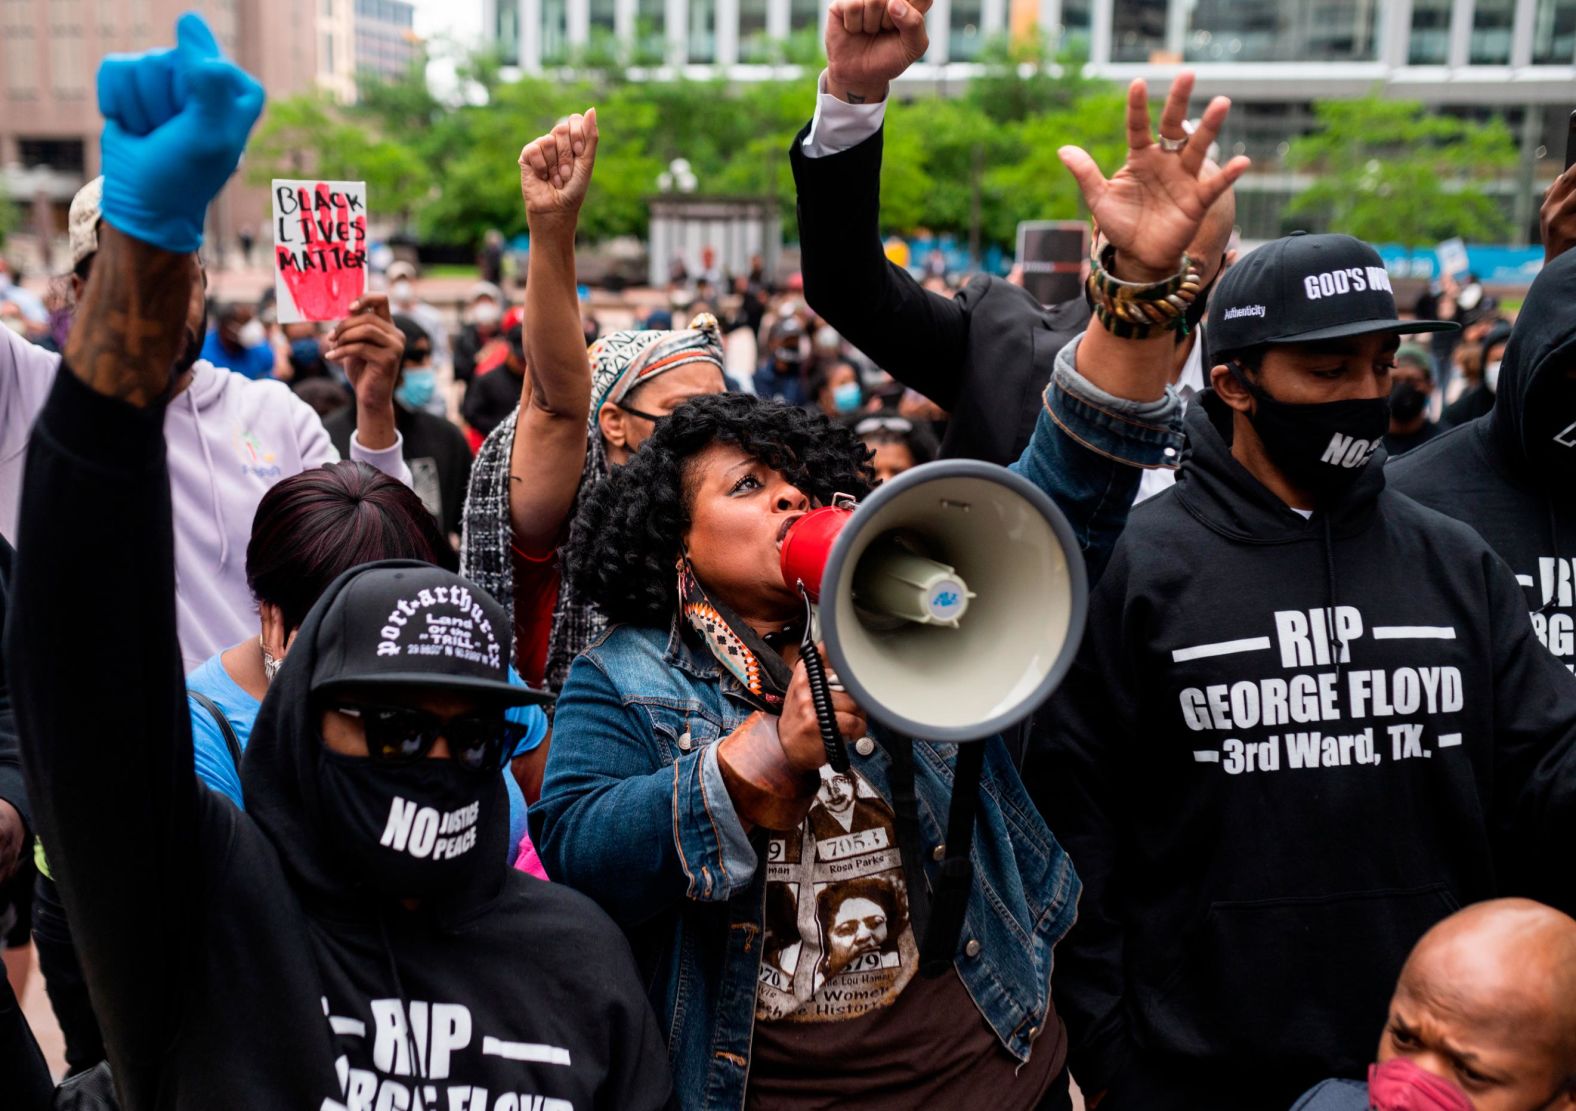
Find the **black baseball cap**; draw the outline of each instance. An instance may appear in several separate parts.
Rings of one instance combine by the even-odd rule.
[[[509,618],[502,606],[487,593],[460,576],[437,566],[403,562],[348,571],[353,576],[333,597],[318,629],[311,691],[316,692],[348,686],[443,688],[484,697],[490,702],[512,705],[552,701],[550,693],[509,682]]]
[[[1380,255],[1369,245],[1349,235],[1295,233],[1252,250],[1224,273],[1210,300],[1206,338],[1211,361],[1226,353],[1268,344],[1304,343],[1375,333],[1416,333],[1456,330],[1458,323],[1438,320],[1400,320],[1389,276]]]

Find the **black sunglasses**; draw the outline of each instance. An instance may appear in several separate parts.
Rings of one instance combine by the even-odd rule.
[[[334,710],[363,722],[368,756],[375,761],[391,764],[408,764],[427,757],[440,736],[446,738],[451,758],[465,768],[479,773],[499,770],[514,755],[516,747],[529,734],[527,727],[506,719],[503,708],[468,713],[446,718],[421,710],[407,707],[364,704],[336,704]]]

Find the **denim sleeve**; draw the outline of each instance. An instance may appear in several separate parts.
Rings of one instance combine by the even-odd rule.
[[[238,770],[216,722],[208,711],[196,703],[188,700],[191,708],[191,724],[195,769],[198,778],[211,789],[231,800],[237,808],[245,810]]]
[[[1144,469],[1177,466],[1182,451],[1181,400],[1170,386],[1163,397],[1151,402],[1137,402],[1112,396],[1091,383],[1075,369],[1075,352],[1082,337],[1076,337],[1060,350],[1032,439],[1012,470],[1033,482],[1049,496],[1065,514],[1079,542],[1091,584],[1098,581],[1129,514]]]
[[[575,660],[556,706],[553,743],[548,757],[541,799],[528,810],[532,837],[550,875],[593,897],[626,929],[669,911],[683,899],[723,902],[750,885],[757,864],[717,773],[710,744],[667,763],[644,708],[625,705],[609,676],[588,656]]]

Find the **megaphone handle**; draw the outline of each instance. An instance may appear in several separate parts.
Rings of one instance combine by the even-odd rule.
[[[850,766],[846,745],[839,732],[823,663],[818,648],[807,636],[801,647],[801,658],[804,663],[818,725],[830,767],[836,772],[848,773]]]

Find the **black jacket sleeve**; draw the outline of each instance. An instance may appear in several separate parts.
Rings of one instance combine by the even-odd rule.
[[[177,636],[172,511],[160,406],[141,410],[91,391],[63,364],[30,438],[21,508],[16,572],[5,650],[30,800],[72,923],[77,950],[121,1092],[154,1092],[164,1051],[181,1029],[179,1002],[204,914],[198,903],[206,886],[198,846],[229,841],[221,819],[199,796]]]
[[[1077,922],[1057,950],[1054,991],[1057,1010],[1069,1031],[1069,1065],[1083,1090],[1091,1095],[1107,1088],[1122,1069],[1131,1049],[1124,1007],[1125,975],[1119,864],[1124,796],[1117,760],[1136,734],[1135,660],[1123,628],[1128,571],[1126,545],[1121,543],[1091,596],[1084,640],[1074,665],[1054,696],[1036,715],[1023,771],[1025,784],[1050,829],[1072,859],[1083,885]]]
[[[801,242],[804,291],[807,303],[846,339],[895,378],[950,411],[958,401],[967,346],[968,315],[963,305],[924,290],[908,272],[886,259],[879,233],[880,175],[884,133],[880,132],[847,151],[812,159],[801,149],[809,125],[794,138],[789,156],[798,190],[797,212]]]

